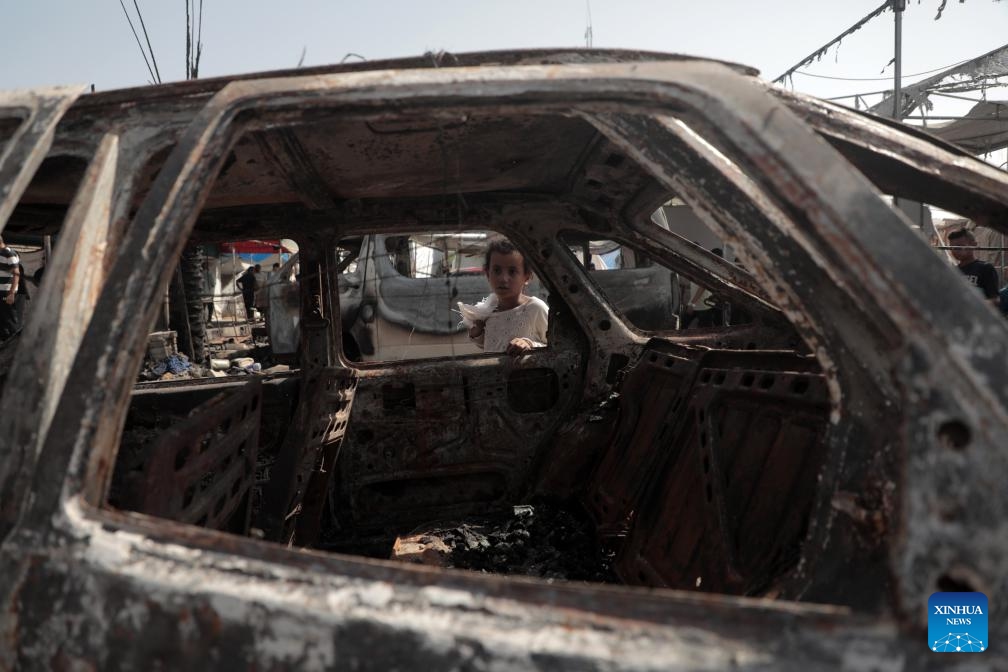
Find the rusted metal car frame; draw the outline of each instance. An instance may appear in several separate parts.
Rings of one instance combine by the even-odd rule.
[[[134,215],[112,185],[89,190],[111,172],[127,175],[145,162],[115,163],[139,139],[110,128],[71,209],[84,221],[111,216],[115,252],[105,257],[95,303],[76,304],[69,314],[87,329],[78,341],[45,343],[32,356],[64,363],[69,374],[35,375],[26,355],[15,363],[4,396],[0,570],[2,665],[133,667],[157,661],[173,666],[242,663],[271,668],[471,666],[796,669],[814,667],[921,669],[940,663],[922,645],[927,598],[934,590],[961,587],[985,591],[995,606],[1008,598],[1003,530],[1008,497],[999,480],[1008,460],[1008,330],[880,197],[869,176],[897,195],[915,195],[1008,232],[1008,179],[996,170],[925,139],[862,117],[770,91],[750,72],[713,62],[675,59],[662,61],[345,72],[234,81],[209,98],[190,122],[180,109],[174,123],[186,127]],[[829,421],[799,562],[766,593],[782,600],[557,584],[454,572],[284,549],[280,546],[103,507],[134,380],[162,290],[234,141],[243,133],[325,117],[387,119],[413,115],[445,120],[490,107],[505,114],[561,114],[583,118],[657,179],[659,192],[679,195],[744,254],[756,284],[638,217],[656,204],[643,196],[637,213],[591,224],[745,300],[773,324],[785,315],[815,359]],[[553,203],[489,198],[484,204],[551,283],[589,347],[570,366],[583,372],[565,407],[601,399],[613,388],[612,370],[661,351],[668,367],[694,356],[690,337],[654,339],[629,327],[556,240],[559,230],[592,231],[576,213]],[[321,233],[318,248],[302,247],[302,296],[310,318],[302,322],[302,378],[341,366],[335,280]],[[351,203],[333,207],[340,234],[363,233],[389,219],[389,213]],[[65,245],[63,265],[43,290],[88,284],[96,265],[73,264]],[[364,367],[360,384],[392,380],[405,369]],[[745,330],[704,347],[745,350]],[[413,364],[412,375],[437,372],[437,362]],[[1007,663],[994,647],[984,654],[992,668]],[[582,435],[570,428],[554,455]],[[83,255],[104,243],[87,240],[82,228]],[[1008,632],[992,619],[991,640]],[[770,338],[786,339],[787,329],[767,329]],[[430,221],[446,221],[435,203]],[[921,188],[923,177],[942,188]]]

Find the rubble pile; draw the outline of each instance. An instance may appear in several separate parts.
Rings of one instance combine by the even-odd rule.
[[[473,519],[457,524],[426,529],[397,540],[395,556],[408,561],[493,573],[532,576],[542,578],[611,583],[621,583],[611,569],[612,554],[599,547],[590,521],[568,508],[551,502],[538,502],[533,505],[515,506],[511,515],[500,518]]]
[[[269,346],[255,343],[240,342],[233,338],[216,346],[211,346],[211,354],[204,364],[193,362],[183,353],[177,352],[174,340],[174,332],[157,332],[151,335],[147,355],[138,378],[140,382],[203,378],[279,373],[289,371],[289,366],[276,363]]]

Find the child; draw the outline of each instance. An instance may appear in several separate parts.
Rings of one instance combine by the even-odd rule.
[[[474,306],[458,303],[463,316],[463,323],[469,326],[469,338],[479,347],[488,352],[505,352],[511,355],[519,355],[533,348],[545,346],[548,321],[548,307],[542,300],[524,294],[524,290],[531,279],[531,274],[520,251],[509,241],[501,239],[491,242],[487,248],[484,269],[493,294]]]

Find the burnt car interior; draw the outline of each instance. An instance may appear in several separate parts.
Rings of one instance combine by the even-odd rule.
[[[809,514],[827,423],[828,396],[817,365],[772,307],[740,291],[742,305],[765,317],[759,324],[690,332],[689,345],[678,343],[672,319],[649,320],[637,304],[671,291],[674,273],[663,266],[658,275],[630,271],[633,290],[609,296],[571,252],[596,232],[630,233],[622,219],[646,220],[668,196],[647,173],[583,119],[554,115],[506,117],[469,113],[457,119],[328,120],[250,133],[236,140],[207,198],[191,240],[233,234],[229,224],[264,237],[271,222],[284,222],[286,236],[301,237],[303,305],[319,308],[301,317],[314,365],[262,381],[209,384],[145,384],[134,393],[124,433],[120,448],[109,501],[112,506],[298,546],[390,558],[397,539],[444,521],[510,520],[515,507],[541,502],[540,511],[558,508],[571,516],[578,532],[594,541],[599,564],[611,563],[611,581],[758,595],[795,564]],[[400,230],[419,225],[452,229],[480,225],[517,240],[539,269],[531,244],[542,247],[538,285],[551,309],[549,346],[520,358],[478,353],[392,362],[355,362],[337,355],[336,334],[367,355],[372,340],[338,301],[351,302],[350,289],[332,282],[344,235],[386,242],[373,264],[390,263],[400,276],[408,273]],[[452,325],[454,301],[486,293],[485,279],[477,275],[460,294],[458,278],[428,281],[411,300],[431,305],[401,321],[413,332],[431,330],[424,319]],[[304,199],[275,168],[297,160],[299,148],[310,148],[316,190],[350,204],[339,219],[327,210],[305,210]],[[591,292],[608,316],[584,325],[566,301]],[[597,423],[606,430],[589,443],[568,434],[610,399]],[[596,395],[585,398],[589,361],[602,359],[605,370]],[[391,296],[370,307],[381,317],[396,295],[408,294],[386,274],[380,289]],[[600,348],[598,332],[623,334]],[[358,253],[356,268],[368,275],[368,261]],[[552,254],[560,257],[560,274],[547,265]],[[357,306],[369,306],[366,280]],[[457,552],[443,562],[466,567]],[[286,147],[283,159],[262,150]]]
[[[192,243],[277,234],[297,239],[301,251],[304,355],[312,360],[291,372],[253,380],[138,384],[131,400],[107,500],[109,506],[292,545],[389,557],[396,539],[434,522],[511,515],[515,507],[536,501],[570,511],[618,582],[757,595],[794,565],[811,506],[813,476],[820,465],[828,400],[816,363],[774,307],[734,287],[733,299],[764,318],[748,324],[677,333],[669,296],[681,263],[623,223],[648,218],[669,196],[653,177],[581,117],[557,115],[498,115],[473,112],[449,118],[325,120],[250,132],[237,139],[224,161],[193,229]],[[338,304],[351,301],[345,273],[332,273],[337,264],[368,273],[359,241],[383,235],[386,262],[403,275],[403,227],[463,232],[477,225],[514,238],[536,268],[537,288],[550,306],[549,346],[520,358],[478,353],[384,363],[352,362],[345,349],[370,352],[359,322]],[[648,254],[664,254],[672,265],[625,271],[627,287],[599,288],[608,282],[574,254],[600,233],[616,238],[648,268]],[[413,300],[431,303],[406,321],[415,332],[425,318],[454,327],[453,301],[487,294],[484,277],[469,278],[427,282]],[[23,214],[59,201],[84,173],[83,162],[51,157],[42,165],[20,206]],[[142,200],[167,152],[163,149],[154,155],[137,180],[135,202]],[[592,295],[604,317],[589,323],[566,302]],[[590,417],[599,428],[588,442],[570,434]],[[601,380],[590,381],[592,360],[603,360]],[[662,315],[646,311],[661,296]],[[395,295],[408,291],[395,285],[382,291]]]
[[[813,306],[785,265],[767,262],[765,230],[813,231],[800,193],[790,202],[762,181],[775,168],[754,158],[689,106],[618,110],[604,101],[580,103],[551,96],[353,103],[271,98],[211,117],[205,96],[158,116],[158,133],[130,135],[117,109],[117,97],[85,99],[61,121],[53,146],[11,216],[6,233],[58,233],[76,192],[92,187],[100,134],[121,130],[121,145],[140,158],[118,167],[109,238],[126,243],[104,262],[110,270],[129,264],[119,256],[142,248],[136,242],[174,180],[187,179],[176,206],[192,231],[160,256],[172,267],[184,244],[284,236],[300,245],[300,351],[291,371],[265,376],[136,384],[122,400],[120,419],[98,432],[115,458],[90,489],[100,506],[129,520],[156,518],[296,548],[472,569],[736,595],[820,601],[885,611],[890,541],[864,520],[830,526],[817,523],[837,503],[823,489],[860,481],[859,506],[891,496],[891,479],[874,483],[872,473],[894,473],[894,439],[871,428],[884,425],[899,396],[881,359],[898,347],[889,317],[827,290]],[[471,352],[371,361],[379,318],[407,332],[455,331],[454,303],[487,294],[481,274],[444,274],[413,300],[423,315],[395,314],[363,278],[380,267],[366,251],[381,240],[384,262],[395,271],[397,245],[417,234],[459,235],[477,230],[511,238],[535,270],[538,293],[549,303],[548,345],[517,359],[500,353]],[[845,134],[808,101],[774,93],[882,192],[929,199],[980,221],[1002,221],[1005,204],[951,176],[916,169],[876,138]],[[572,538],[557,540],[557,555],[592,554],[593,571],[491,562],[450,545],[461,534],[514,524],[528,514],[561,516]],[[651,220],[655,210],[676,197],[733,245],[739,263],[715,255]],[[672,295],[685,279],[726,298],[736,318],[721,326],[679,330]],[[776,241],[809,286],[844,283],[808,265],[800,235]],[[603,273],[589,260],[598,241],[617,246],[637,265]],[[862,445],[866,459],[840,467],[833,458],[840,445]],[[138,303],[133,325],[142,331],[158,309]],[[842,551],[824,552],[813,541],[849,538]],[[96,311],[112,305],[109,292],[141,289],[124,285],[102,291]],[[862,589],[850,592],[836,577],[856,572]],[[135,380],[140,354],[132,353],[123,366]],[[876,359],[836,370],[874,349]],[[514,547],[517,533],[487,537]],[[852,112],[840,120],[854,127],[860,119]]]

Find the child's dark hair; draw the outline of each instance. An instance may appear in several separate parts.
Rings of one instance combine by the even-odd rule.
[[[516,252],[522,256],[523,272],[529,273],[528,265],[522,252],[512,243],[508,240],[502,238],[491,241],[488,245],[485,255],[484,265],[483,269],[485,273],[489,273],[491,254],[496,253],[507,255]]]

